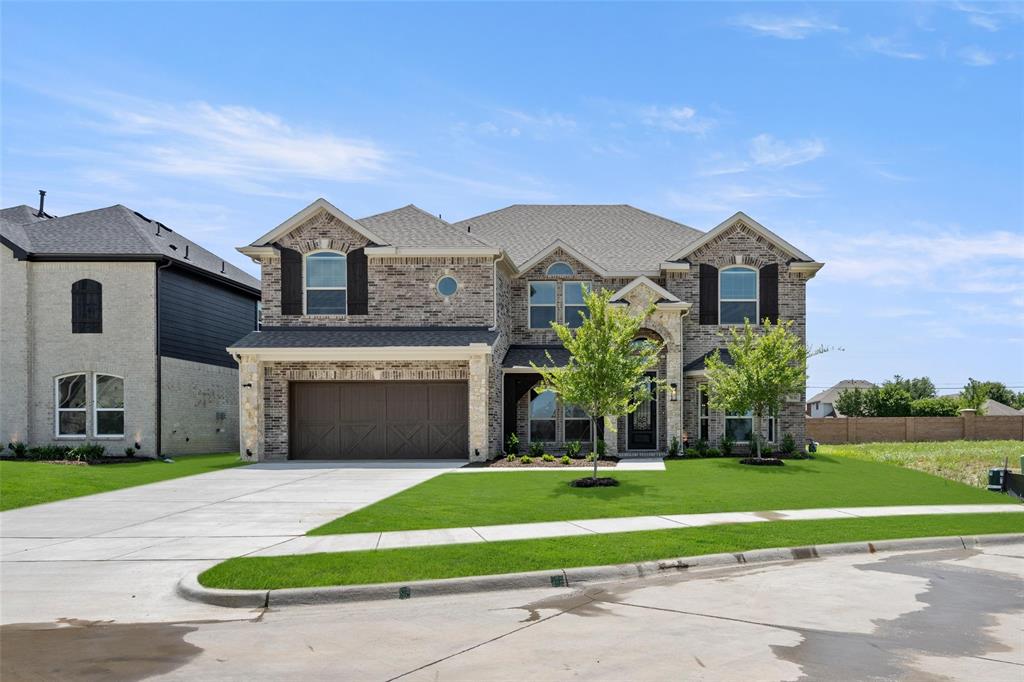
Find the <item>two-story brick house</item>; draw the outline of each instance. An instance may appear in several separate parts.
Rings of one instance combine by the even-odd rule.
[[[321,198],[240,251],[262,264],[263,327],[228,347],[240,364],[241,447],[251,459],[490,458],[500,453],[509,433],[516,433],[524,445],[537,440],[553,451],[572,440],[591,441],[588,420],[579,410],[531,390],[539,378],[530,365],[566,358],[549,323],[579,321],[586,287],[611,288],[615,304],[635,307],[656,304],[641,335],[666,344],[655,373],[672,387],[617,424],[598,425],[610,454],[665,452],[672,437],[717,441],[726,431],[741,443],[756,431],[772,441],[789,432],[801,443],[804,436],[804,395],[793,396],[777,418],[758,425],[751,416],[710,413],[698,390],[707,353],[724,345],[719,333],[746,318],[793,320],[801,338],[805,331],[805,284],[822,265],[741,212],[706,233],[626,205],[517,205],[452,224],[412,206],[356,220]]]
[[[0,448],[15,440],[29,445],[99,443],[113,456],[137,446],[139,456],[233,451],[238,449],[238,366],[224,347],[256,327],[260,282],[163,224],[121,205],[57,217],[43,211],[42,202],[37,210],[23,205],[0,210]]]

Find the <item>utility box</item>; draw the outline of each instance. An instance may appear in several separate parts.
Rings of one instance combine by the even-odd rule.
[[[998,492],[1005,492],[1006,488],[1006,469],[1000,467],[998,468],[990,468],[989,473],[987,490],[991,491]]]

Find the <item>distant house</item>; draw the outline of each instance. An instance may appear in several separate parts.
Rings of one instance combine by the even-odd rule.
[[[992,399],[986,399],[982,406],[981,413],[985,416],[1019,416],[1024,414],[1024,411],[1019,410]]]
[[[836,410],[834,405],[840,394],[845,391],[857,388],[864,390],[875,387],[874,383],[864,380],[844,380],[810,398],[806,405],[806,415],[813,418],[824,417],[841,417],[842,415]]]
[[[0,210],[0,445],[16,440],[31,445],[101,443],[112,456],[137,447],[139,456],[237,450],[238,444],[238,366],[225,347],[256,328],[259,281],[159,222],[120,205],[59,217],[44,213],[41,201],[39,210],[22,205]]]

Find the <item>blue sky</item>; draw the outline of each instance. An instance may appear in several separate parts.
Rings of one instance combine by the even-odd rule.
[[[270,4],[61,4],[4,2],[2,6],[2,204],[35,203],[37,188],[48,189],[48,209],[61,214],[122,203],[164,222],[251,271],[256,269],[234,251],[321,195],[356,217],[412,203],[452,221],[514,203],[629,203],[705,230],[741,209],[827,265],[808,287],[808,342],[844,347],[811,361],[809,394],[840,379],[928,375],[940,386],[959,386],[970,376],[1024,385],[1024,4]]]

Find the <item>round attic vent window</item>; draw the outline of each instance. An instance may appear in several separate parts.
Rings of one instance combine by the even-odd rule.
[[[454,277],[449,276],[445,276],[438,281],[436,287],[439,294],[445,297],[449,297],[455,294],[458,288],[458,284]]]

